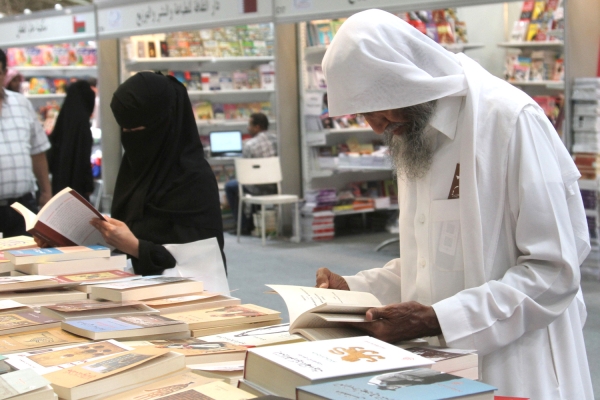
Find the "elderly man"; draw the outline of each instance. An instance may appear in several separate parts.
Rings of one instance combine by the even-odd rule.
[[[398,170],[401,257],[377,269],[363,271],[353,277],[342,277],[324,268],[317,272],[317,286],[371,292],[387,305],[367,311],[367,322],[358,326],[372,335],[389,342],[441,335],[449,347],[478,350],[482,380],[497,387],[499,395],[526,397],[537,400],[560,399],[593,399],[593,395],[582,332],[586,314],[581,294],[579,266],[589,252],[589,236],[577,181],[579,174],[562,142],[537,104],[524,93],[492,75],[466,56],[451,54],[396,16],[377,9],[356,14],[345,22],[330,45],[323,62],[328,88],[330,115],[362,113],[376,133],[385,135]]]

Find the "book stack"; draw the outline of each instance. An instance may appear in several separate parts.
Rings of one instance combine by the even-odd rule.
[[[331,240],[335,237],[334,220],[334,213],[331,211],[319,211],[311,213],[301,213],[301,232],[303,241],[312,241]]]
[[[378,372],[379,373],[430,365],[433,363],[422,357],[371,337],[357,337],[288,344],[249,349],[247,354],[243,380],[239,385],[243,390],[245,384],[265,394],[272,394],[288,398],[295,398],[297,387]]]
[[[431,346],[421,346],[417,347],[403,347],[408,351],[412,353],[417,354],[434,362],[430,369],[474,380],[479,380],[478,363],[478,357],[475,351]]]
[[[227,306],[223,307],[184,312],[180,313],[166,314],[165,317],[175,320],[183,321],[189,325],[193,337],[198,337],[234,331],[238,330],[264,327],[281,323],[280,312],[266,308],[250,304]]]
[[[5,275],[10,274],[11,271],[14,271],[14,265],[9,260],[4,257],[4,251],[31,248],[38,246],[33,238],[28,236],[15,236],[17,237],[0,238],[0,275]]]

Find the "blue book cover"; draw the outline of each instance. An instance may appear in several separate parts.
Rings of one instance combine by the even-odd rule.
[[[302,399],[304,394],[308,393],[326,399],[339,399],[364,400],[368,399],[385,400],[408,399],[430,400],[457,399],[477,394],[489,393],[489,399],[493,400],[493,394],[496,388],[480,382],[443,373],[425,368],[414,369],[343,379],[301,387],[297,389],[297,398]]]
[[[92,319],[63,322],[64,324],[69,325],[82,329],[93,332],[105,332],[127,330],[138,329],[142,327],[116,319],[112,318],[99,318],[97,319]]]
[[[90,246],[74,246],[70,249],[68,247],[66,251],[64,251],[64,248],[35,248],[16,250],[10,250],[6,252],[8,252],[16,257],[29,256],[51,255],[56,254],[62,254],[70,252],[69,250],[78,250],[79,251],[83,248],[87,248],[91,250],[96,251],[108,250],[108,248],[104,246],[96,245]]]

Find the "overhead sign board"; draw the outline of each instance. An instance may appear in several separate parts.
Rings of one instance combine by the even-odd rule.
[[[56,43],[96,40],[96,31],[95,16],[93,7],[84,7],[85,10],[75,8],[57,12],[40,13],[29,15],[21,15],[13,17],[5,17],[0,25],[0,47],[12,47]]]
[[[124,4],[115,2],[97,3],[98,33],[100,39],[187,29],[196,29],[252,23],[271,22],[273,18],[272,0],[165,0],[161,1],[150,1],[142,3]]]

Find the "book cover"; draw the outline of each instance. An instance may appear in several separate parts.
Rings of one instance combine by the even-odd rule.
[[[357,400],[368,399],[384,399],[388,400],[403,399],[436,400],[462,398],[479,394],[486,394],[490,396],[477,398],[493,400],[493,394],[496,388],[487,384],[424,368],[406,370],[353,378],[347,378],[325,383],[319,383],[309,386],[302,386],[297,389],[298,399],[308,398],[310,394],[318,398],[353,399]]]
[[[16,250],[9,250],[4,252],[6,258],[16,265],[26,264],[38,262],[43,262],[78,259],[84,259],[100,257],[110,257],[110,248],[99,245],[92,245],[90,246],[74,246],[50,248],[35,248]]]
[[[17,328],[40,325],[50,324],[60,322],[58,321],[47,317],[38,313],[32,312],[20,312],[22,313],[0,314],[0,332],[6,330]]]
[[[6,399],[36,390],[46,386],[50,383],[31,369],[24,369],[22,370],[15,371],[0,375],[0,399]]]
[[[29,236],[17,236],[15,237],[0,238],[0,253],[7,250],[12,250],[23,249],[27,248],[38,247],[38,246],[33,238]]]
[[[5,354],[26,350],[54,346],[58,346],[81,342],[89,342],[89,340],[76,336],[64,331],[59,328],[54,329],[40,330],[31,332],[12,334],[0,336],[0,353]]]
[[[166,317],[185,322],[189,324],[191,329],[198,329],[219,326],[230,326],[238,324],[250,323],[273,320],[279,318],[280,312],[251,304],[245,304],[239,305],[199,310],[181,313],[166,314]]]
[[[98,285],[98,287],[119,290],[124,290],[136,288],[140,287],[144,287],[162,284],[166,284],[185,281],[189,279],[185,278],[173,277],[161,277],[153,277],[151,278],[147,277],[134,280],[112,283],[108,284]]]
[[[245,353],[246,347],[233,344],[223,341],[210,341],[204,339],[191,338],[189,339],[155,340],[136,342],[125,342],[126,345],[136,347],[150,346],[161,349],[166,349],[183,355],[187,357],[208,355],[211,354],[220,354],[236,352],[238,353],[242,352]]]
[[[41,375],[80,364],[84,362],[113,354],[122,353],[133,349],[113,340],[79,344],[64,347],[41,349],[20,353],[10,354],[6,362],[17,369],[31,368],[37,373]]]
[[[61,282],[69,283],[77,283],[84,284],[97,283],[119,279],[128,278],[139,277],[138,275],[132,274],[124,271],[118,270],[111,270],[109,271],[104,271],[87,273],[67,275],[62,275],[56,276],[56,279]]]
[[[114,302],[110,301],[84,300],[85,301],[73,302],[68,302],[51,305],[43,306],[46,308],[65,313],[86,311],[95,310],[126,307],[129,307],[144,304],[138,301]]]
[[[531,20],[534,7],[535,3],[535,0],[525,0],[523,3],[521,11],[520,19],[523,20]]]
[[[241,346],[249,347],[256,347],[280,344],[302,342],[306,340],[299,335],[289,333],[289,323],[270,326],[255,328],[207,336],[203,336],[202,340],[213,342],[217,342],[221,341],[230,343]]]
[[[218,293],[207,292],[203,292],[200,294],[163,298],[149,300],[145,300],[143,303],[149,306],[158,308],[163,307],[167,307],[173,305],[207,299],[213,298],[221,295]]]
[[[257,397],[247,392],[221,381],[218,381],[206,384],[197,386],[173,393],[173,394],[159,398],[162,400],[231,400],[243,400]]]
[[[252,371],[252,361],[256,356],[270,361],[281,367],[292,371],[312,381],[365,373],[429,365],[434,364],[430,360],[374,338],[366,336],[297,343],[248,349],[248,354],[244,378],[261,385],[247,376]]]
[[[135,316],[123,316],[111,318],[103,318],[63,322],[63,326],[71,326],[92,332],[107,332],[125,330],[130,330],[169,325],[180,324],[180,321],[156,315],[137,315]]]

